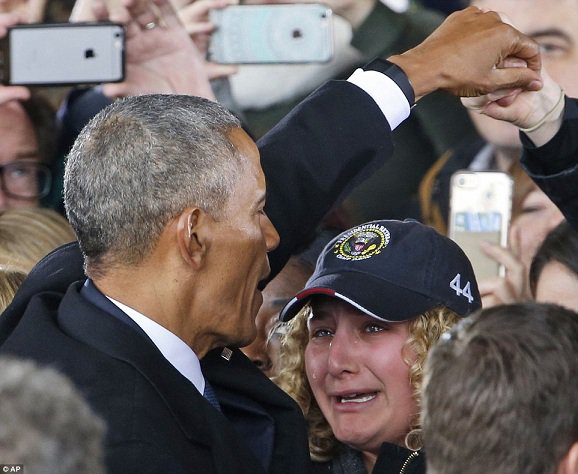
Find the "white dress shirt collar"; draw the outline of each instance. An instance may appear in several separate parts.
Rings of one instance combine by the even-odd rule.
[[[204,394],[205,381],[201,369],[199,359],[192,349],[180,338],[156,322],[133,309],[114,299],[107,296],[107,298],[136,323],[149,337],[162,354],[178,371],[194,385],[201,394]]]

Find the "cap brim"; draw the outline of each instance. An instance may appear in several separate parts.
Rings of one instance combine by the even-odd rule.
[[[325,295],[343,300],[368,315],[380,320],[388,322],[400,322],[412,319],[428,310],[446,303],[431,298],[422,294],[399,286],[381,279],[376,279],[365,273],[351,272],[323,275],[309,282],[306,288],[297,294],[282,310],[279,319],[285,322],[292,319],[314,295]]]

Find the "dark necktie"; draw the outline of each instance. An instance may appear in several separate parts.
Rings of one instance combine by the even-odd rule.
[[[214,390],[207,380],[205,380],[205,386],[203,396],[209,403],[219,411],[221,411],[221,408],[215,392]]]

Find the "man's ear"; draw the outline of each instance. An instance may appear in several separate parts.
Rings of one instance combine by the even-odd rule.
[[[571,445],[568,451],[563,458],[558,466],[557,474],[578,474],[578,440]]]
[[[182,259],[195,268],[202,266],[207,249],[207,242],[205,236],[210,234],[207,228],[209,217],[203,209],[195,208],[186,208],[179,216],[177,222],[177,243]]]

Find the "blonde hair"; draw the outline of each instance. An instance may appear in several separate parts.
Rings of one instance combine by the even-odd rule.
[[[314,397],[306,375],[304,354],[309,338],[307,327],[307,321],[312,312],[309,302],[287,325],[287,333],[283,336],[280,352],[283,369],[279,375],[272,380],[299,404],[307,421],[310,456],[313,461],[322,462],[332,459],[340,446]],[[442,334],[453,326],[459,319],[458,315],[446,307],[438,307],[429,310],[409,321],[409,337],[405,344],[401,355],[409,366],[409,380],[418,409],[410,423],[410,430],[406,437],[406,447],[413,450],[421,449],[422,444],[422,433],[420,420],[421,402],[420,392],[423,376],[423,369],[428,352]],[[405,356],[405,351],[412,352],[413,363]]]
[[[26,277],[26,273],[18,269],[12,267],[0,265],[0,313],[4,311],[11,302],[19,287]]]
[[[53,210],[45,208],[23,208],[21,209],[9,209],[0,211],[0,265],[8,265],[28,273],[36,263],[52,250],[76,239],[75,234],[65,218]]]

